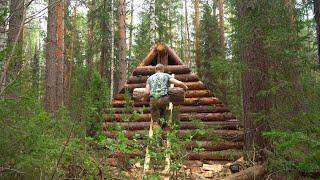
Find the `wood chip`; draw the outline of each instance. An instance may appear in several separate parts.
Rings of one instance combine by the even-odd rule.
[[[209,171],[218,172],[222,171],[223,167],[224,166],[219,164],[211,165],[207,164],[203,164],[202,170],[203,169]]]

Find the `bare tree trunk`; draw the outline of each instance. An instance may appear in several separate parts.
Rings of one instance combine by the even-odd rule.
[[[114,2],[115,1],[111,0],[111,24],[110,22],[111,26],[111,54],[110,61],[111,59],[110,76],[110,101],[111,103],[113,99],[114,89],[114,35],[115,37],[114,30]]]
[[[317,0],[313,0],[314,6],[314,12],[316,24],[316,31],[317,37],[318,53],[319,68],[320,70],[320,1]]]
[[[88,2],[89,4],[88,21],[88,45],[87,52],[86,57],[87,55],[86,63],[88,70],[88,81],[90,81],[92,76],[93,66],[93,29],[94,23],[93,16],[94,0],[92,0]]]
[[[195,6],[194,4],[195,12],[195,17],[194,21],[195,27],[195,60],[197,73],[200,78],[201,76],[201,71],[200,54],[200,8],[199,6],[200,0],[195,0]]]
[[[184,7],[185,15],[184,13],[185,18],[184,16],[185,22],[185,46],[186,46],[185,50],[186,54],[185,55],[186,61],[188,66],[191,67],[191,61],[190,57],[191,59],[190,48],[190,35],[189,30],[188,13],[188,4],[187,0],[184,0]]]
[[[22,66],[23,42],[23,29],[19,34],[20,28],[20,26],[23,20],[23,18],[25,11],[25,7],[24,0],[10,0],[10,14],[9,25],[8,38],[8,42],[9,46],[13,46],[14,45],[12,44],[17,43],[16,52],[14,57],[13,58],[13,67],[14,75],[20,70]],[[16,42],[15,41],[17,37],[18,41]]]
[[[6,26],[4,22],[3,25],[0,26],[0,50],[2,50],[6,47],[7,37],[6,30]],[[3,13],[6,11],[7,7],[7,1],[5,0],[1,1],[0,2],[0,12]],[[3,18],[2,20],[6,17],[1,17]]]
[[[57,20],[56,6],[50,6],[48,9],[48,14],[47,31],[46,62],[46,80],[45,87],[46,91],[45,100],[45,107],[47,111],[52,113],[56,111],[56,100],[57,72],[56,59],[57,43],[56,38],[57,40],[57,24],[56,20]],[[57,0],[49,0],[47,5],[53,4],[57,2]]]
[[[57,89],[56,91],[57,95],[56,102],[57,109],[64,105],[64,63],[64,34],[65,30],[64,21],[64,17],[65,13],[64,8],[64,4],[65,4],[64,0],[60,0],[57,4],[57,12],[56,10],[57,16],[57,47],[56,51],[57,55],[56,54],[57,62]]]
[[[150,0],[150,46],[152,49],[155,44],[156,42],[156,31],[157,33],[156,24],[155,7],[155,0]]]
[[[74,63],[75,45],[76,41],[75,43],[77,28],[77,10],[78,0],[76,0],[72,12],[72,21],[71,38],[70,57],[71,58],[67,61],[66,62],[65,76],[64,83],[64,87],[65,85],[64,92],[65,96],[64,97],[65,104],[70,107],[71,103],[71,82],[73,69]]]
[[[257,146],[263,148],[266,144],[266,140],[262,137],[262,133],[267,129],[267,120],[263,119],[257,121],[258,117],[269,111],[270,105],[268,97],[258,95],[261,91],[266,90],[268,82],[268,61],[264,47],[264,35],[262,29],[258,27],[245,25],[242,24],[239,30],[241,39],[240,42],[240,59],[245,68],[242,73],[241,86],[242,84],[243,108],[243,115],[245,143],[245,149],[250,160],[253,156],[253,149]],[[242,21],[252,21],[252,15],[251,11],[254,11],[259,6],[259,2],[253,2],[256,0],[247,0],[245,1],[239,1],[238,4],[239,19]]]
[[[130,24],[129,37],[130,35],[129,40],[129,46],[128,50],[129,48],[128,52],[129,56],[129,61],[132,61],[132,48],[133,32],[133,23],[134,7],[134,0],[131,0],[131,10],[129,11],[131,11],[130,15],[131,13],[130,20]]]
[[[125,0],[119,0],[119,5],[118,9],[119,17],[119,57],[119,72],[120,76],[118,84],[118,91],[120,91],[122,86],[125,84],[126,78],[126,63],[126,29],[125,25],[126,13],[126,4]]]
[[[225,38],[224,17],[224,0],[218,0],[219,2],[219,6],[218,4],[219,10],[219,23],[220,37],[220,41],[221,49],[224,55],[225,53]]]
[[[105,79],[106,78],[107,64],[107,56],[108,58],[107,51],[107,46],[108,42],[107,37],[107,31],[108,29],[107,20],[108,19],[104,18],[99,21],[101,21],[100,24],[102,32],[101,38],[102,36],[101,42],[101,46],[100,63],[100,74],[101,78]],[[103,2],[103,10],[106,12],[107,1],[105,0]]]

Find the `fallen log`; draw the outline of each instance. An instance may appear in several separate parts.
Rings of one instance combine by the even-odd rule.
[[[179,137],[183,139],[184,138],[190,139],[191,135],[193,140],[213,140],[217,141],[217,139],[221,139],[230,141],[234,142],[238,142],[242,140],[243,140],[243,132],[239,130],[212,130],[203,134],[199,134],[199,132],[195,130],[178,130],[177,133]],[[128,139],[133,139],[134,137],[138,139],[145,139],[148,135],[148,131],[146,130],[138,130],[136,131],[126,131],[125,134]],[[117,131],[104,131],[105,135],[110,138],[116,138],[118,133]]]
[[[235,173],[224,178],[222,179],[225,180],[247,180],[258,179],[262,179],[263,177],[267,172],[266,167],[263,165],[255,165],[237,173]]]
[[[203,151],[218,151],[231,149],[235,149],[242,150],[243,148],[243,142],[239,142],[221,141],[216,142],[208,141],[192,141],[185,144],[186,149],[190,150],[203,149],[205,150]],[[200,143],[200,147],[199,145]]]
[[[175,79],[179,80],[183,82],[190,82],[199,81],[199,79],[195,74],[191,73],[189,74],[179,74],[175,75]],[[133,75],[129,77],[127,81],[128,84],[135,84],[146,83],[147,79],[151,76],[145,76],[139,75],[135,76]]]
[[[208,122],[204,122],[200,124],[199,123],[187,122],[181,122],[179,126],[179,129],[197,129],[201,126],[203,126],[204,129],[208,129],[212,128],[217,129],[231,129],[235,130],[238,129],[239,123],[237,120],[232,120],[234,121],[224,121]],[[104,122],[103,125],[103,129],[106,130],[112,129],[114,127],[118,125],[122,127],[123,129],[128,130],[146,130],[149,128],[150,124],[150,122]]]
[[[184,113],[180,114],[180,120],[183,121],[199,120],[206,121],[224,121],[232,119],[235,119],[234,115],[232,113],[228,112],[223,112],[225,113],[195,113],[197,114]],[[151,115],[149,114],[133,114],[135,115],[129,114],[106,114],[105,117],[106,121],[109,122],[117,121],[122,122],[120,121],[143,122],[150,121]]]
[[[228,108],[224,106],[205,106],[199,105],[201,106],[180,106],[175,108],[178,109],[180,113],[206,113],[225,112],[229,112]],[[127,113],[128,111],[128,109],[123,107],[116,107],[108,110],[108,112],[121,113]],[[145,113],[149,113],[150,111],[150,109],[149,108],[133,107],[133,108],[129,110],[133,110],[137,112],[139,112],[141,111]]]
[[[185,65],[167,65],[169,66],[165,66],[165,72],[171,74],[187,74],[191,72],[191,70]],[[155,66],[139,66],[133,71],[133,75],[151,75],[155,73]]]

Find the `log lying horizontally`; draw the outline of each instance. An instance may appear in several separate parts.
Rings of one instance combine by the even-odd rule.
[[[229,112],[228,108],[224,106],[213,106],[215,105],[207,106],[203,106],[199,105],[201,106],[183,106],[177,107],[180,113],[206,113],[225,112]],[[116,107],[111,109],[107,112],[120,113],[127,113],[128,111],[128,109],[123,107]],[[129,110],[135,110],[133,111],[139,112],[141,111],[145,113],[149,113],[150,111],[150,109],[149,108],[145,108],[133,107],[133,108]]]
[[[189,160],[224,160],[233,161],[243,156],[243,152],[238,150],[224,150],[222,151],[211,151],[197,152],[187,151],[186,154]],[[138,151],[127,155],[129,156],[127,157],[131,157],[131,158],[144,155],[144,152]],[[114,154],[109,155],[109,158],[115,158],[119,155],[118,153],[114,153]]]
[[[203,126],[204,129],[212,128],[219,129],[238,129],[239,123],[237,120],[233,120],[231,121],[226,121],[206,122],[201,123],[203,124],[188,122],[181,122],[179,126],[179,129],[196,129],[200,127],[198,126]],[[125,129],[126,130],[147,130],[149,127],[150,126],[150,122],[104,122],[103,125],[104,130],[108,130],[118,125]]]
[[[189,139],[191,135],[193,140],[209,140],[209,141],[213,140],[217,140],[217,138],[219,138],[230,141],[237,142],[243,140],[243,131],[237,130],[211,130],[202,135],[193,130],[178,130],[177,133],[179,137]],[[128,139],[133,139],[134,137],[138,139],[146,139],[144,138],[148,136],[148,134],[147,130],[139,130],[135,131],[126,131],[125,134]],[[106,136],[112,138],[116,138],[119,132],[115,131],[106,131],[104,132]]]
[[[202,141],[180,142],[183,147],[188,150],[195,150],[196,148],[200,149],[200,148],[204,150],[205,151],[219,151],[231,149],[236,149],[240,150],[243,149],[243,142],[239,142],[225,141],[221,140],[223,141],[216,141],[218,142],[212,141]],[[146,147],[146,145],[147,141],[141,140],[129,140],[128,143],[129,146],[136,146],[138,145],[142,147]]]
[[[191,72],[191,70],[185,65],[167,65],[169,66],[165,66],[165,72],[171,74],[187,74]],[[155,66],[139,66],[133,71],[133,75],[151,75],[155,73]]]
[[[180,114],[180,120],[183,121],[188,121],[198,119],[196,120],[209,121],[224,121],[232,119],[235,119],[234,115],[232,113],[228,112],[223,112],[225,113],[202,113],[190,114],[184,113]],[[125,121],[130,121],[143,122],[150,121],[151,115],[149,114],[131,115],[117,114],[109,115],[111,114],[106,114],[105,117],[106,121],[109,122],[120,121],[118,122]]]
[[[185,85],[187,85],[189,90],[205,90],[207,89],[204,84],[200,81],[195,81],[197,82],[185,82]],[[124,93],[126,89],[127,90],[130,92],[131,92],[136,88],[142,88],[146,87],[146,83],[139,83],[137,84],[125,84],[123,89],[119,92]]]
[[[188,82],[199,81],[199,79],[196,75],[191,73],[192,74],[179,74],[175,75],[175,79],[179,80],[183,82]],[[144,83],[148,80],[146,79],[150,76],[144,76],[138,75],[136,76],[130,76],[128,79],[127,83],[130,84],[137,84]]]
[[[267,167],[266,169],[265,165],[255,165],[237,173],[230,175],[222,179],[225,180],[246,180],[259,179],[263,179],[263,177],[267,172]]]
[[[185,100],[183,103],[179,104],[174,104],[177,105],[183,105],[187,106],[200,105],[210,105],[221,104],[221,100],[220,102],[219,99],[215,97],[200,97],[196,98],[185,98]],[[120,100],[124,97],[121,95],[116,95],[115,98],[117,100],[113,100],[112,105],[114,107],[124,107],[126,103],[125,102],[124,100]],[[149,106],[149,102],[139,102],[137,101],[132,104],[132,105],[136,107]]]

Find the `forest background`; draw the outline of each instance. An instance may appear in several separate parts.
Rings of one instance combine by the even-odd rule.
[[[245,150],[248,159],[252,159],[254,150],[256,161],[267,161],[269,173],[278,172],[287,173],[293,176],[318,176],[320,171],[320,90],[319,79],[320,60],[319,56],[320,14],[320,2],[313,0],[202,0],[189,1],[159,0],[47,0],[1,0],[0,5],[0,67],[1,71],[0,88],[0,177],[9,178],[95,178],[103,173],[106,177],[110,172],[103,162],[103,152],[97,150],[92,144],[98,144],[106,140],[101,131],[105,110],[109,107],[112,98],[132,71],[157,42],[162,42],[173,48],[183,62],[196,72],[221,101],[225,103],[243,124],[245,136]]]

